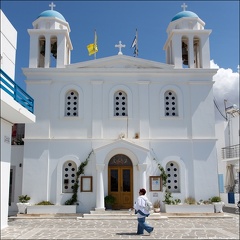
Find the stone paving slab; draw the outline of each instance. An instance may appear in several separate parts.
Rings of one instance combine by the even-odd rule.
[[[76,219],[72,218],[53,218],[46,219],[36,218],[32,219],[26,218],[9,218],[9,226],[1,231],[1,239],[113,239],[111,240],[120,239],[239,239],[239,215],[228,214],[228,217],[206,218],[199,217],[191,218],[180,218],[152,219],[147,219],[147,222],[154,227],[154,231],[149,237],[147,233],[140,236],[136,234],[137,224],[137,220],[132,218],[122,220],[112,219],[88,219],[80,218]]]

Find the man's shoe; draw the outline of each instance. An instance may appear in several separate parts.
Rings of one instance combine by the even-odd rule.
[[[149,232],[149,236],[150,236],[154,229],[154,228],[151,229],[153,230]]]

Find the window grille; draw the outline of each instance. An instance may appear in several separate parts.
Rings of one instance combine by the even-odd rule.
[[[63,178],[63,182],[62,186],[63,186],[62,192],[65,193],[72,193],[73,191],[73,187],[76,181],[76,177],[77,167],[74,161],[68,161],[64,163],[63,168],[63,175],[62,180]]]
[[[175,92],[171,91],[166,91],[164,95],[164,100],[165,112],[165,116],[178,116],[178,111],[177,96]]]
[[[127,111],[128,113],[127,104],[127,94],[125,92],[121,91],[117,91],[114,95],[114,116],[126,116],[128,115]]]
[[[180,184],[179,167],[177,163],[170,161],[172,162],[168,162],[166,166],[166,174],[168,175],[167,182],[167,187],[168,191],[173,192],[180,192]]]
[[[79,97],[77,92],[75,91],[70,91],[66,94],[65,99],[65,116],[71,117],[78,116],[78,101]]]

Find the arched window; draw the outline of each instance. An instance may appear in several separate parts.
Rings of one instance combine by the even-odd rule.
[[[128,116],[127,95],[124,91],[117,91],[116,93],[115,91],[114,98],[114,116]]]
[[[50,60],[50,67],[56,67],[57,59],[57,49],[58,47],[57,38],[56,36],[52,36],[50,40],[51,49]]]
[[[65,116],[69,116],[70,117],[74,116],[78,116],[78,100],[79,96],[77,92],[73,90],[70,91],[69,90],[65,96]]]
[[[166,168],[166,174],[168,175],[167,182],[167,187],[168,191],[173,192],[180,192],[180,177],[179,173],[180,173],[178,164],[175,162],[171,161],[167,163]]]
[[[38,59],[38,66],[39,68],[43,68],[45,66],[45,62],[46,46],[46,40],[45,36],[40,36],[39,39],[39,44]]]
[[[189,41],[188,37],[184,36],[182,38],[182,67],[185,68],[189,68]]]
[[[177,97],[176,93],[170,90],[169,90],[164,93],[164,102],[165,112],[165,116],[178,116],[178,110]]]
[[[76,177],[77,167],[75,162],[71,161],[66,161],[63,166],[63,171],[62,176],[63,174],[62,180],[63,178],[62,191],[64,193],[72,193],[73,191],[73,187],[76,181]]]

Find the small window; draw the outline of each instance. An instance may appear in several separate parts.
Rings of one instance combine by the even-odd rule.
[[[164,100],[165,112],[165,116],[174,116],[172,117],[178,116],[178,112],[177,95],[174,93],[176,92],[170,91],[166,91],[164,95]]]
[[[64,163],[63,168],[63,175],[62,177],[63,181],[62,185],[63,187],[62,192],[65,193],[71,193],[73,192],[73,188],[76,181],[77,166],[76,166],[75,162],[71,161],[68,161]]]
[[[168,177],[167,180],[167,185],[166,183],[167,189],[168,191],[173,193],[176,192],[180,192],[180,178],[179,173],[180,173],[178,164],[172,161],[170,162],[168,162],[166,166],[166,173]]]
[[[114,116],[127,116],[128,114],[127,98],[127,94],[125,92],[121,91],[117,91],[114,95]]]
[[[68,92],[65,97],[65,116],[69,117],[73,117],[78,116],[78,101],[79,97],[77,92],[72,90]]]

